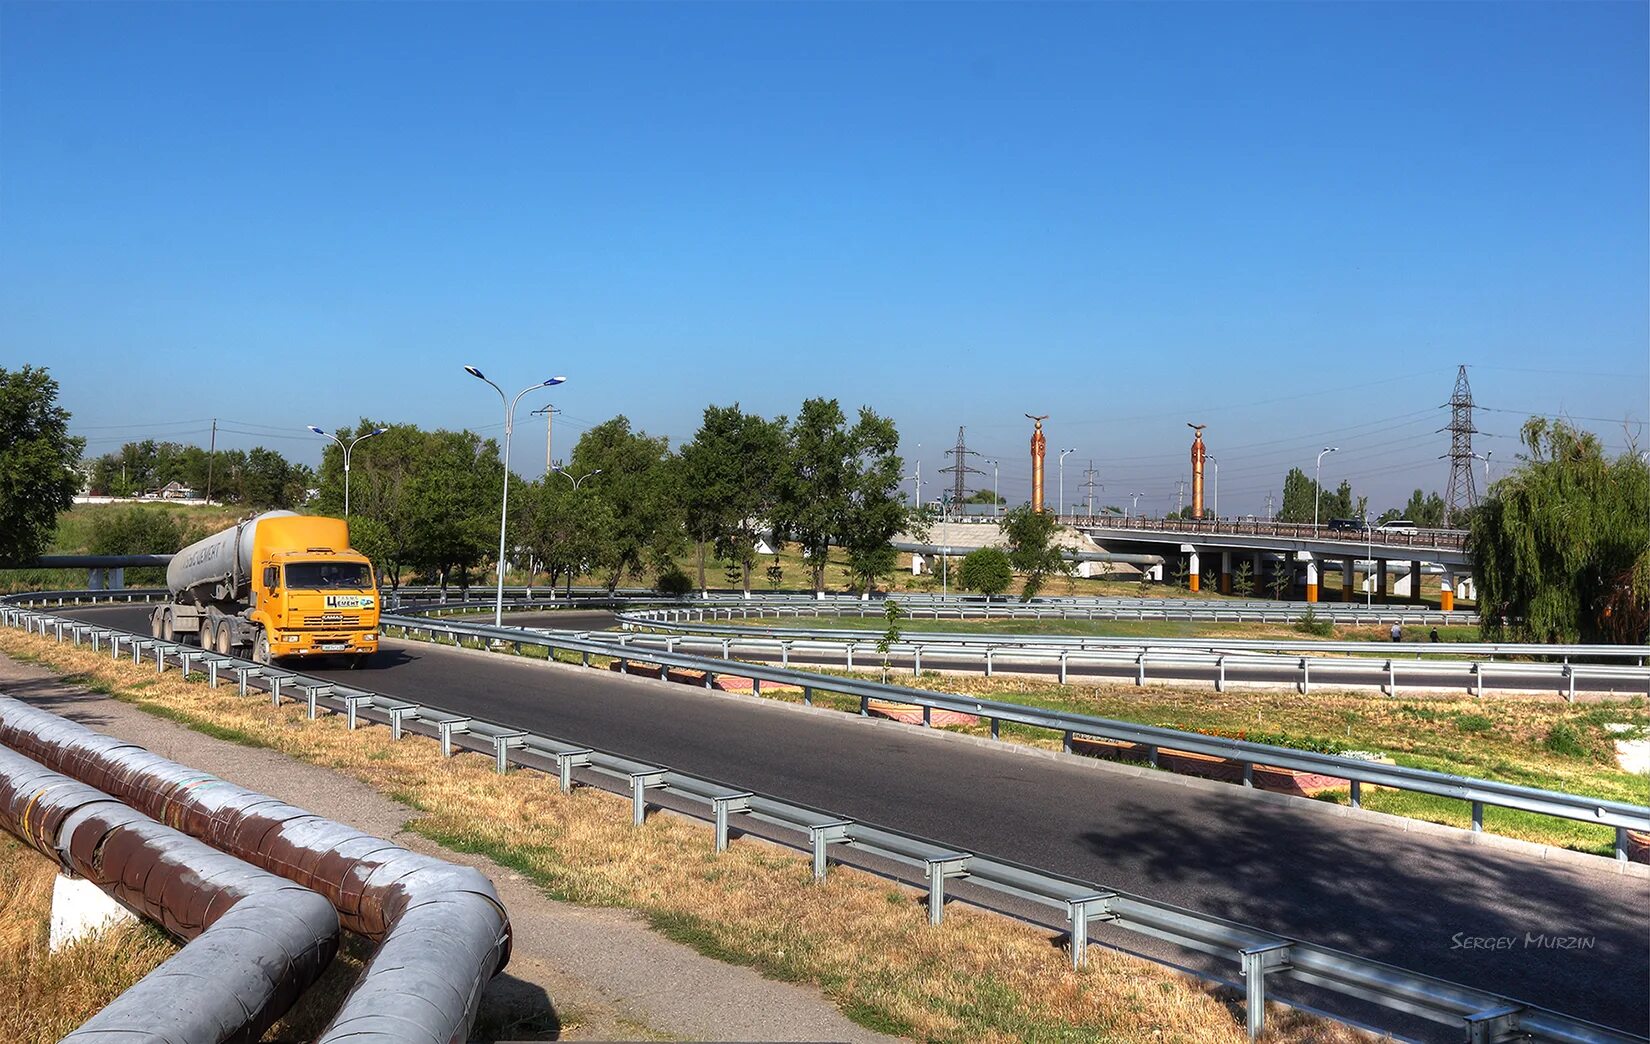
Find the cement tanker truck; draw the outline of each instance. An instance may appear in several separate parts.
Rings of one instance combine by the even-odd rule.
[[[272,510],[181,549],[166,567],[170,600],[152,613],[152,636],[182,642],[195,635],[202,648],[268,663],[276,659],[339,656],[358,666],[377,649],[380,602],[369,559],[350,548],[346,521]]]

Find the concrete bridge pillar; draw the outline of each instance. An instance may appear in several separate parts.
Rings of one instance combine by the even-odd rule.
[[[1375,597],[1384,602],[1387,594],[1388,578],[1388,562],[1384,558],[1377,561],[1375,579]]]
[[[1221,567],[1219,585],[1219,593],[1227,595],[1232,594],[1232,551],[1221,551]]]
[[[1354,581],[1355,559],[1349,557],[1342,560],[1342,601],[1348,603],[1352,602],[1354,597]]]
[[[925,563],[925,559],[922,554],[914,552],[911,557],[911,574],[914,576],[920,576],[923,570]]]
[[[1454,610],[1454,576],[1452,568],[1447,564],[1442,567],[1440,605],[1441,610],[1447,612]]]
[[[1200,591],[1200,560],[1198,552],[1192,545],[1186,544],[1181,549],[1187,556],[1187,575],[1188,589],[1194,593]]]
[[[1306,602],[1315,603],[1319,601],[1319,582],[1318,563],[1316,557],[1308,552],[1300,552],[1300,559],[1305,563],[1306,571]]]
[[[1422,576],[1421,562],[1413,560],[1410,564],[1410,591],[1411,601],[1419,604],[1422,600],[1421,584]]]

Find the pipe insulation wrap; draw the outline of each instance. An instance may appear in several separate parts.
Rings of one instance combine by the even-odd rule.
[[[195,1044],[257,1040],[324,971],[337,949],[338,917],[324,897],[226,854],[159,823],[102,792],[0,746],[0,826],[56,861],[66,870],[87,879],[135,913],[157,923],[188,944],[63,1040],[79,1044]]]
[[[61,717],[0,694],[0,743],[91,785],[207,844],[321,894],[331,903],[345,928],[381,942],[379,947],[321,1041],[449,1044],[466,1038],[483,988],[509,960],[510,920],[490,881],[478,871],[419,854],[355,829],[161,757],[130,743],[107,737]]]

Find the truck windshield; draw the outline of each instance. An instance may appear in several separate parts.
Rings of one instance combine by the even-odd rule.
[[[289,563],[285,567],[286,586],[290,589],[311,589],[334,588],[363,589],[371,586],[370,574],[367,566],[363,563],[322,561]]]

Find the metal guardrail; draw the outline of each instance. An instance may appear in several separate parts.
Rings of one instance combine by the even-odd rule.
[[[812,853],[815,880],[825,877],[834,851],[842,863],[845,847],[899,867],[907,879],[927,882],[929,922],[942,923],[948,881],[963,879],[990,892],[1028,901],[1064,919],[1073,966],[1085,964],[1092,925],[1140,933],[1192,951],[1235,961],[1243,979],[1247,1029],[1252,1040],[1263,1031],[1266,1001],[1273,985],[1301,984],[1462,1030],[1470,1043],[1512,1040],[1633,1044],[1647,1038],[1517,1000],[1086,881],[1077,880],[790,802],[499,723],[194,648],[14,606],[0,607],[0,623],[100,648],[106,642],[114,658],[152,659],[159,673],[174,663],[187,675],[202,670],[213,687],[232,675],[242,696],[261,689],[277,704],[288,698],[303,700],[312,719],[323,710],[345,714],[352,729],[367,721],[388,725],[395,740],[411,732],[438,739],[444,757],[462,749],[491,755],[499,772],[518,766],[555,774],[565,792],[578,781],[631,796],[633,823],[643,823],[649,792],[663,790],[684,798],[687,810],[714,824],[716,851],[727,848],[731,817],[779,829],[774,839]],[[412,627],[514,643],[553,644],[555,648],[609,654],[597,643],[534,635],[512,629],[405,618]],[[1297,754],[1247,743],[1257,751]]]
[[[912,619],[1048,620],[1175,621],[1294,623],[1310,613],[1317,618],[1352,625],[1408,624],[1475,625],[1480,621],[1476,612],[1457,610],[1443,611],[1427,606],[1382,605],[1367,607],[1353,604],[1181,599],[1100,599],[1077,603],[1056,603],[942,599],[931,600],[903,595],[891,596]],[[791,616],[881,617],[887,598],[817,602],[763,597],[748,599],[641,600],[648,607],[674,610],[677,619],[742,619]]]

